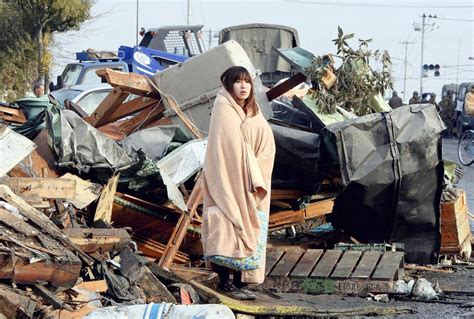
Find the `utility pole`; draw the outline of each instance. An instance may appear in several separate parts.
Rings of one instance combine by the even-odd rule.
[[[457,59],[456,76],[456,86],[458,83],[459,68],[460,52],[461,40],[459,40],[458,45],[458,55]]]
[[[402,41],[404,42],[400,42],[400,44],[404,44],[405,46],[405,50],[404,67],[404,77],[403,94],[403,99],[405,102],[406,98],[406,84],[407,76],[406,78],[407,68],[407,64],[408,64],[407,60],[408,46],[409,44],[413,44],[415,42]]]
[[[420,94],[424,93],[423,92],[423,79],[424,71],[423,67],[424,61],[424,40],[426,27],[428,26],[433,28],[435,24],[436,23],[431,23],[427,24],[426,22],[426,18],[432,18],[436,19],[438,17],[435,15],[427,15],[423,12],[421,26],[419,25],[415,25],[415,31],[421,31],[421,54],[420,75]]]
[[[190,1],[192,0],[187,0],[187,25],[190,25],[190,9],[191,5]]]
[[[138,39],[139,31],[138,33],[139,17],[139,0],[137,0],[136,5],[136,45],[138,45]]]
[[[423,79],[424,73],[423,69],[424,55],[424,42],[425,26],[425,22],[426,16],[424,12],[422,16],[421,35],[421,55],[420,74],[420,87],[419,94],[421,95],[423,92]]]

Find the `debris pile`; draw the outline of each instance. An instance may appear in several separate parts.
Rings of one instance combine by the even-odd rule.
[[[180,308],[176,304],[223,303],[236,312],[257,314],[259,308],[254,304],[238,303],[215,291],[215,275],[204,266],[200,236],[202,194],[200,172],[204,159],[211,107],[219,85],[219,72],[232,65],[245,65],[254,77],[257,100],[275,135],[277,150],[272,189],[269,231],[273,233],[283,229],[289,234],[326,222],[326,215],[333,224],[304,234],[311,242],[269,243],[265,273],[268,277],[262,289],[268,312],[292,315],[314,315],[322,312],[281,301],[277,307],[270,297],[278,292],[318,294],[327,293],[366,295],[373,293],[373,300],[386,300],[385,294],[394,292],[413,293],[422,283],[402,285],[404,262],[437,263],[440,254],[462,254],[469,260],[471,238],[465,192],[454,192],[439,206],[446,171],[441,158],[441,136],[444,126],[432,105],[413,105],[358,117],[371,108],[364,104],[378,97],[374,88],[369,100],[341,100],[322,113],[322,94],[331,94],[331,82],[339,95],[350,79],[343,77],[343,70],[351,66],[356,74],[363,67],[348,58],[337,71],[330,57],[314,60],[321,68],[306,69],[289,57],[304,53],[301,48],[281,50],[280,55],[300,71],[266,92],[246,52],[233,40],[157,74],[152,78],[105,69],[96,73],[114,88],[91,115],[74,103],[66,102],[64,109],[52,98],[24,100],[12,105],[0,106],[0,229],[0,305],[7,317],[80,318],[101,308],[97,315],[114,315],[120,308],[103,308],[126,306],[131,315],[157,311],[175,313],[177,319],[203,310],[216,317],[233,316],[225,306]],[[321,75],[320,90],[313,88],[289,99],[281,96],[316,74]],[[341,31],[337,46],[349,56],[357,53],[348,51]],[[362,315],[378,311],[357,309],[349,314]],[[387,86],[383,73],[378,82],[374,87]],[[341,238],[352,243],[335,245]],[[335,232],[339,237],[333,241],[328,239]],[[218,67],[208,69],[212,63],[219,63]],[[343,313],[335,310],[324,315]]]

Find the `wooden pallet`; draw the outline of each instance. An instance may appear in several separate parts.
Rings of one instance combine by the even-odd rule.
[[[312,294],[329,293],[334,293],[364,295],[369,292],[388,292],[392,291],[395,281],[403,277],[404,252],[354,251],[326,250],[312,249],[301,251],[288,249],[267,251],[266,268],[266,280],[264,284],[265,288],[274,289],[283,292],[303,292]]]

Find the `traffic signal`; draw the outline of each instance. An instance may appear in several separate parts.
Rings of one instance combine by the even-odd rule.
[[[428,72],[434,71],[434,76],[440,76],[440,65],[438,64],[425,64],[422,66],[423,70],[424,76],[428,76]]]

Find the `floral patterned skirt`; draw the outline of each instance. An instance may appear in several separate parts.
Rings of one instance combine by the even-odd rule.
[[[260,235],[258,239],[257,247],[255,252],[252,256],[241,258],[235,258],[217,255],[210,256],[206,256],[203,258],[215,264],[229,268],[238,271],[246,271],[259,269],[262,263],[262,259],[265,254],[266,248],[268,230],[269,218],[265,212],[261,211],[257,211],[258,216],[260,221]]]

